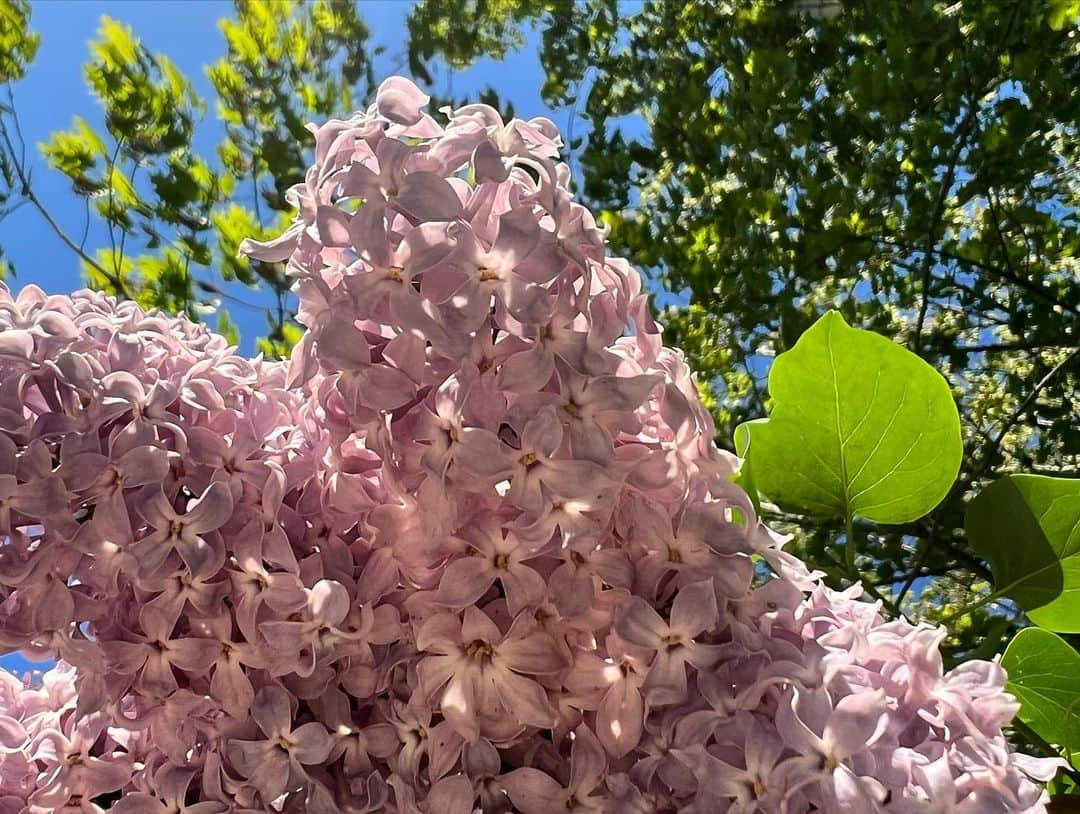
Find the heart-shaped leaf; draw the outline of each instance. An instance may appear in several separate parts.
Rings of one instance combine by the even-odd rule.
[[[1080,755],[1080,698],[1080,654],[1070,644],[1054,633],[1038,628],[1028,628],[1019,632],[1007,647],[1001,663],[1009,677],[1007,688],[1021,704],[1019,718],[1046,741],[1062,748],[1065,755],[1075,766]]]
[[[917,356],[882,336],[848,326],[837,312],[828,312],[806,331],[791,350],[777,357],[769,374],[769,391],[774,403],[768,420],[748,424],[750,439],[748,447],[754,485],[766,496],[784,506],[822,516],[850,518],[859,515],[879,523],[899,523],[914,520],[932,510],[947,493],[958,472],[962,453],[959,417],[947,381]]]
[[[1042,627],[1060,632],[1080,633],[1080,480],[1033,475],[1009,475],[987,487],[969,505],[966,515],[966,528],[971,546],[991,563],[997,594],[1009,596],[1024,609],[1031,620]]]

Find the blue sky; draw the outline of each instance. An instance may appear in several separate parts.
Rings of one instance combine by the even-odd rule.
[[[78,114],[100,129],[102,112],[85,87],[82,66],[89,56],[88,42],[95,37],[103,14],[127,24],[151,51],[166,53],[194,82],[200,94],[212,101],[212,90],[202,68],[225,54],[225,43],[216,23],[222,17],[232,15],[232,3],[221,0],[155,0],[151,2],[54,0],[34,4],[31,25],[42,37],[41,47],[28,75],[15,86],[15,102],[32,161],[34,190],[68,233],[79,237],[85,225],[84,202],[73,194],[65,177],[45,166],[36,145],[46,140],[50,133],[70,127],[73,117]],[[77,259],[43,223],[39,212],[26,205],[0,223],[0,242],[19,275],[8,283],[15,289],[32,282],[52,293],[65,293],[84,286]],[[530,30],[525,47],[502,62],[485,59],[469,70],[451,73],[442,66],[436,66],[434,89],[445,93],[451,86],[456,98],[472,97],[490,84],[514,106],[518,116],[549,115],[565,130],[570,111],[551,111],[542,104],[539,92],[544,75],[538,60],[538,37]],[[360,3],[361,13],[373,32],[372,41],[387,47],[375,62],[377,78],[408,71],[404,48],[409,0],[366,0]],[[227,304],[231,317],[240,326],[243,352],[251,352],[254,338],[265,332],[265,320],[258,307],[268,305],[271,298],[238,285],[228,288],[229,293],[248,302],[253,308]],[[198,125],[195,148],[209,157],[224,133],[210,101],[206,119]],[[109,245],[104,226],[90,230],[87,249]]]

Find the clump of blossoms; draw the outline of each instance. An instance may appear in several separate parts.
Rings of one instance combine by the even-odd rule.
[[[714,429],[682,356],[663,346],[636,271],[605,251],[604,232],[570,194],[558,133],[547,119],[505,121],[483,104],[448,111],[445,125],[423,111],[427,98],[406,79],[393,78],[366,112],[314,127],[315,165],[289,194],[299,217],[280,239],[243,248],[257,259],[288,262],[307,332],[287,364],[245,359],[203,327],[88,292],[52,298],[29,286],[16,298],[0,286],[0,650],[60,661],[32,682],[0,672],[0,812],[381,812],[461,814],[472,812],[872,812],[1045,812],[1039,786],[1059,764],[1012,753],[1000,729],[1017,711],[997,664],[971,661],[945,674],[938,649],[944,630],[883,619],[877,606],[823,586],[758,519],[746,494],[730,482],[739,462],[712,444]]]

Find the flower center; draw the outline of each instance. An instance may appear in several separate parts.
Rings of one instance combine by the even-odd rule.
[[[387,269],[387,277],[392,280],[399,282],[402,282],[404,270],[401,266],[393,266]]]
[[[466,649],[466,656],[476,661],[483,661],[487,659],[492,655],[493,649],[490,644],[478,639],[468,645]]]
[[[487,267],[479,267],[479,275],[480,281],[487,282],[500,279],[499,273],[497,270]]]
[[[494,565],[496,569],[503,570],[507,570],[509,563],[509,556],[505,553],[498,553],[494,559]]]
[[[536,454],[532,452],[527,452],[519,458],[519,463],[527,469],[529,469],[538,463],[538,459]]]
[[[669,652],[677,649],[683,646],[682,637],[678,634],[674,633],[670,633],[663,637],[662,641]]]

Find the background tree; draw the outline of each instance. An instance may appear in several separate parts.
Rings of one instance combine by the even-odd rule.
[[[88,223],[81,237],[65,231],[34,191],[25,142],[18,122],[13,85],[33,58],[39,36],[31,32],[29,4],[23,0],[1,0],[0,5],[0,80],[7,86],[7,103],[0,112],[0,166],[4,174],[3,200],[12,206],[22,202],[35,206],[78,257],[91,286],[175,313],[185,311],[194,319],[216,312],[218,328],[235,340],[238,334],[222,304],[245,307],[221,286],[230,280],[271,290],[276,304],[268,313],[268,332],[258,347],[271,355],[285,355],[300,332],[292,317],[283,265],[237,258],[237,245],[244,236],[275,233],[292,215],[283,191],[301,178],[310,161],[307,121],[355,110],[373,89],[370,33],[353,4],[327,2],[270,4],[237,0],[234,17],[219,21],[226,48],[223,58],[205,68],[217,99],[201,99],[190,81],[166,55],[149,51],[130,28],[105,16],[85,67],[86,85],[103,110],[100,123],[76,118],[69,130],[52,134],[42,148],[49,165],[70,178],[73,192],[85,199]],[[213,104],[226,134],[212,155],[200,155],[194,147],[197,125]],[[108,244],[94,248],[86,242],[90,218],[105,223]]]
[[[770,359],[790,346],[823,311],[835,306],[849,322],[892,336],[947,375],[961,409],[966,452],[960,480],[948,499],[930,516],[897,528],[855,524],[861,553],[856,572],[913,615],[937,619],[987,590],[987,569],[966,543],[962,512],[973,487],[1004,471],[1078,474],[1080,440],[1075,411],[1080,379],[1077,333],[1080,298],[1077,129],[1080,118],[1079,3],[1063,0],[797,2],[647,3],[630,7],[611,0],[583,0],[577,3],[517,4],[500,12],[516,20],[530,12],[542,39],[548,104],[572,106],[586,134],[571,144],[586,200],[603,209],[614,245],[644,267],[675,301],[661,317],[672,339],[686,351],[712,401],[722,445],[732,446],[736,424],[764,414]],[[797,530],[800,552],[839,581],[850,576],[831,551],[843,530],[777,510],[773,519]],[[1012,613],[1000,606],[962,619],[952,646],[968,651],[984,637],[996,648]],[[414,14],[429,27],[441,2],[426,2]],[[460,42],[486,42],[463,31]],[[451,53],[461,63],[468,56],[459,46]]]

